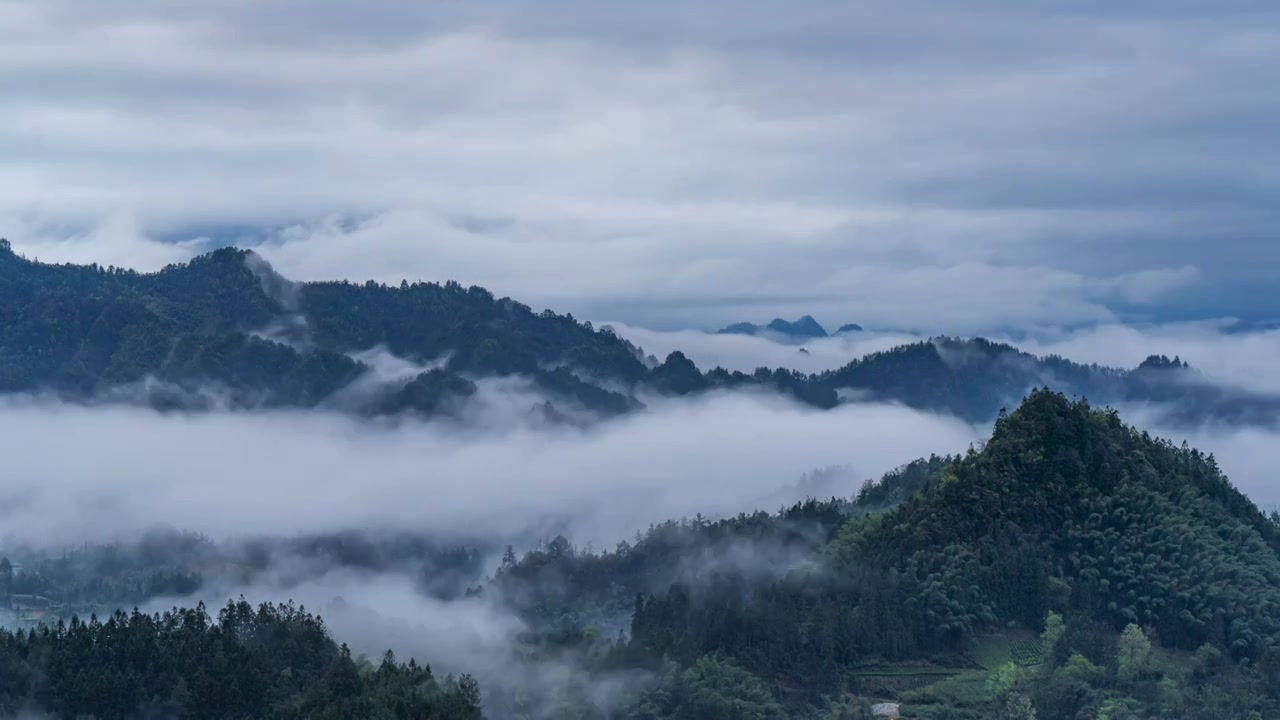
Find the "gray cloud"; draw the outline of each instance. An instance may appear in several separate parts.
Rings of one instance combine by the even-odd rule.
[[[0,79],[7,115],[0,133],[0,226],[19,250],[43,258],[158,267],[208,245],[247,237],[289,278],[460,279],[538,304],[664,328],[806,312],[841,315],[872,326],[953,332],[1113,321],[1119,317],[1271,316],[1256,296],[1274,285],[1278,145],[1268,130],[1280,104],[1270,78],[1280,39],[1271,4],[1231,1],[1208,13],[1195,4],[955,5],[936,2],[800,3],[782,12],[767,3],[651,3],[623,8],[566,0],[455,6],[391,3],[358,12],[334,0],[177,4],[143,0],[15,0],[0,6]]]
[[[703,370],[718,367],[750,373],[760,367],[776,368],[781,367],[812,373],[838,368],[862,356],[920,340],[921,336],[902,333],[882,333],[869,331],[807,341],[803,345],[804,353],[800,352],[801,346],[776,342],[766,337],[731,334],[718,334],[695,330],[658,331],[614,322],[606,322],[617,334],[642,348],[644,352],[661,359],[674,351],[681,351]]]
[[[1116,367],[1134,367],[1152,353],[1180,357],[1213,381],[1226,385],[1271,393],[1280,392],[1280,369],[1274,360],[1280,353],[1280,330],[1244,331],[1231,321],[1212,321],[1139,326],[1108,324],[1068,331],[1050,331],[1017,338],[1008,341],[1034,354],[1057,354],[1082,363],[1094,363]]]

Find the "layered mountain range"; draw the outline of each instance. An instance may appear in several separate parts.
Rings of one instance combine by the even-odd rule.
[[[780,392],[808,405],[826,410],[851,401],[892,402],[918,409],[949,413],[974,422],[989,422],[1036,387],[1049,387],[1107,405],[1156,405],[1169,419],[1192,422],[1207,420],[1274,424],[1280,397],[1215,384],[1179,360],[1154,355],[1135,369],[1080,364],[1059,356],[1039,357],[981,338],[935,337],[871,354],[829,371],[809,375],[786,368],[761,368],[752,373],[700,367],[678,350],[660,362],[610,329],[547,310],[539,311],[480,287],[454,283],[290,282],[250,251],[227,247],[151,274],[111,267],[44,264],[19,257],[6,243],[0,247],[0,393],[47,393],[82,402],[135,402],[163,408],[252,407],[332,408],[365,414],[414,413],[433,416],[458,413],[487,378],[518,378],[540,400],[534,409],[550,418],[608,417],[638,410],[657,397],[693,395],[723,389],[762,389]],[[808,315],[795,322],[773,321],[767,329],[814,337],[826,332]]]

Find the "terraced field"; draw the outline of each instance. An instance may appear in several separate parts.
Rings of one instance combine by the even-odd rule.
[[[1033,640],[1010,641],[1010,646],[1012,661],[1018,665],[1028,667],[1038,665],[1044,662],[1046,651],[1041,640],[1037,638]]]
[[[973,661],[983,669],[991,670],[1011,662],[1021,666],[1029,667],[1041,664],[1045,658],[1045,649],[1041,640],[1032,633],[1025,631],[1008,631],[1010,632],[985,636],[979,639],[973,653]]]

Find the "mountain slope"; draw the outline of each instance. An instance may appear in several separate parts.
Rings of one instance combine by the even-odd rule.
[[[127,399],[131,393],[160,406],[190,407],[204,405],[212,393],[221,402],[239,407],[270,406],[316,407],[372,369],[352,354],[379,346],[421,365],[443,362],[443,366],[419,374],[417,386],[388,389],[360,402],[360,409],[417,409],[431,414],[475,391],[467,376],[524,373],[552,395],[611,414],[631,409],[634,401],[554,369],[562,366],[627,382],[648,372],[634,347],[614,335],[548,312],[539,314],[509,299],[497,300],[481,288],[464,289],[455,283],[392,287],[343,283],[294,284],[282,279],[250,252],[227,248],[151,274],[94,266],[48,265],[29,261],[0,247],[0,392],[52,391],[76,399]]]
[[[1123,424],[1114,411],[1102,411],[1047,391],[1037,391],[1015,412],[1000,420],[987,447],[953,464],[932,487],[891,514],[865,540],[883,560],[905,567],[914,558],[933,557],[937,565],[916,564],[919,575],[943,571],[945,548],[962,548],[981,557],[1000,557],[1005,549],[1036,547],[1040,562],[1015,568],[993,566],[983,595],[998,617],[1035,623],[1051,609],[1071,609],[1121,625],[1131,622],[1155,629],[1166,644],[1191,650],[1209,641],[1242,658],[1260,658],[1280,647],[1280,529],[1223,477],[1212,457],[1156,439]]]
[[[836,391],[853,391],[861,399],[898,402],[917,409],[945,411],[974,422],[990,422],[1002,408],[1014,407],[1033,388],[1047,387],[1109,406],[1150,405],[1170,424],[1212,421],[1273,425],[1280,419],[1280,396],[1251,392],[1214,383],[1184,364],[1153,356],[1132,371],[1077,363],[1058,356],[1037,357],[1008,345],[979,338],[965,339],[943,336],[863,356],[840,368],[812,376],[811,384]]]

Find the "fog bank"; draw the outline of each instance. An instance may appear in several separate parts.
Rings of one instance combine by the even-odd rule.
[[[815,467],[849,464],[858,478],[872,477],[920,455],[961,451],[983,434],[958,420],[884,405],[851,405],[823,413],[769,395],[736,393],[654,403],[647,411],[582,430],[517,424],[486,431],[415,421],[376,423],[324,412],[165,414],[130,407],[84,407],[13,398],[0,405],[0,433],[8,442],[6,482],[0,493],[0,521],[7,541],[68,542],[126,537],[158,522],[219,537],[377,528],[469,536],[564,532],[580,543],[612,544],[652,522],[699,512],[710,515],[750,510]]]

